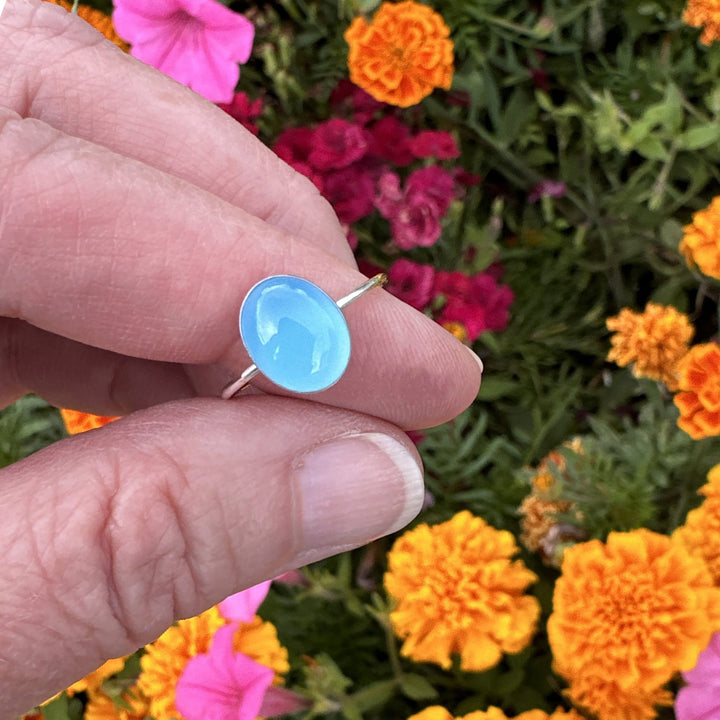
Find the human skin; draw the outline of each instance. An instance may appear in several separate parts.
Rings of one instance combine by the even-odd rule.
[[[310,279],[338,299],[363,282],[336,217],[311,183],[288,167],[230,117],[195,94],[121,52],[81,20],[41,0],[9,0],[0,18],[0,408],[31,391],[57,405],[125,418],[104,428],[60,442],[0,473],[0,719],[15,717],[111,658],[127,654],[155,638],[176,619],[194,615],[228,595],[291,568],[364,544],[407,523],[421,509],[422,485],[421,461],[402,429],[429,427],[454,417],[475,399],[482,371],[476,358],[449,333],[384,291],[374,289],[346,310],[354,347],[349,367],[336,386],[308,397],[291,396],[258,377],[254,389],[229,402],[217,398],[223,386],[251,364],[237,333],[237,311],[247,290],[262,277],[289,272]]]

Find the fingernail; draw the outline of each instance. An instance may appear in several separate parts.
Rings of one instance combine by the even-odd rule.
[[[484,368],[483,362],[480,358],[470,347],[466,346],[465,346],[477,364],[479,365],[481,373],[483,372]]]
[[[336,439],[313,449],[301,459],[295,468],[302,521],[302,534],[300,545],[304,550],[303,563],[312,562],[312,556],[325,557],[366,543],[404,527],[421,509],[424,497],[423,472],[415,457],[403,444],[391,437],[380,433],[362,433]]]

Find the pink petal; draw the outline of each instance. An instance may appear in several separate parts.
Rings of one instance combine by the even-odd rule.
[[[716,720],[720,715],[720,687],[702,686],[695,686],[691,685],[683,688],[677,694],[675,702],[675,713],[678,720]]]
[[[261,717],[265,718],[278,716],[296,712],[300,710],[309,708],[312,704],[310,700],[294,692],[281,687],[277,687],[271,686],[266,693],[259,713]]]
[[[255,720],[258,716],[266,692],[274,677],[273,670],[254,661],[243,654],[233,652],[233,637],[237,629],[237,625],[227,625],[216,631],[209,653],[196,656],[187,663],[175,688],[175,705],[185,720]]]
[[[251,587],[228,597],[219,604],[219,609],[222,616],[229,620],[240,622],[250,622],[254,617],[258,609],[267,595],[272,581],[267,581]]]
[[[720,633],[715,633],[712,637],[708,646],[699,656],[695,668],[682,674],[687,683],[720,686]]]

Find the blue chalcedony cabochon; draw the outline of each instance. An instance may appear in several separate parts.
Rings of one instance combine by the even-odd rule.
[[[241,306],[239,321],[242,340],[253,362],[266,377],[276,384],[288,390],[301,393],[316,392],[327,388],[337,382],[344,372],[349,361],[351,346],[349,330],[343,313],[330,296],[314,284],[304,279],[288,275],[267,277],[251,288]]]

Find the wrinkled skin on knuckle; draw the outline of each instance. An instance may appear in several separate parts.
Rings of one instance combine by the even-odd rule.
[[[108,476],[117,480],[105,483],[106,493],[103,513],[97,524],[97,544],[106,593],[106,607],[122,629],[130,649],[134,649],[154,639],[178,618],[191,614],[198,597],[196,565],[192,549],[195,541],[192,519],[188,517],[185,508],[188,504],[183,498],[189,491],[184,468],[168,455],[158,450],[154,451],[139,451],[114,462]]]

